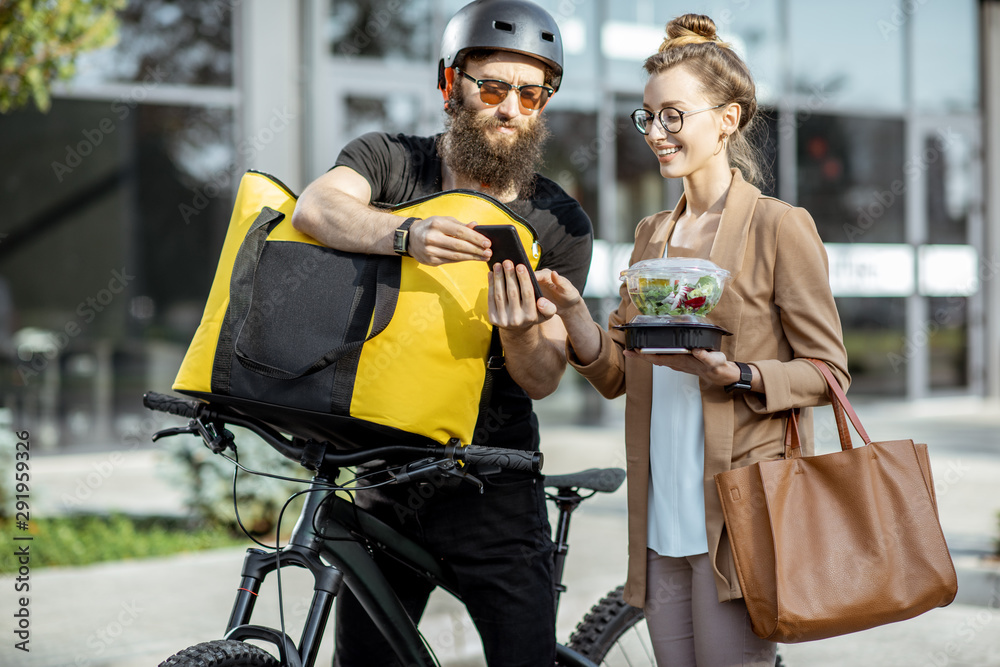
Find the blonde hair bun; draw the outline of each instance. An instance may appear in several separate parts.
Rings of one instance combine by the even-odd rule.
[[[685,14],[670,21],[666,27],[666,38],[657,52],[649,56],[644,63],[644,68],[651,77],[674,67],[683,66],[698,80],[707,100],[714,104],[723,105],[737,103],[741,111],[737,130],[729,135],[727,151],[731,166],[739,168],[745,179],[752,183],[762,183],[761,150],[750,143],[749,138],[759,125],[755,121],[757,107],[755,83],[747,65],[731,46],[718,39],[715,22],[709,17],[699,14]]]
[[[690,44],[713,43],[722,48],[730,48],[729,44],[719,40],[716,30],[716,24],[709,16],[691,13],[674,18],[666,25],[666,37],[659,47],[659,52],[663,52]]]

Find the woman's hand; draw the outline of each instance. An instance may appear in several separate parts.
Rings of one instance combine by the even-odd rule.
[[[598,356],[601,349],[601,341],[599,331],[579,290],[567,279],[552,270],[545,269],[535,273],[544,297],[538,302],[551,307],[561,320],[570,343],[579,361],[584,364],[591,364]]]
[[[544,269],[536,272],[536,278],[545,298],[553,304],[558,310],[560,315],[583,302],[582,297],[577,289],[568,279],[549,269]]]
[[[674,370],[696,375],[712,384],[724,386],[737,382],[740,378],[739,368],[735,363],[728,361],[724,353],[717,351],[711,351],[704,349],[693,349],[690,354],[644,354],[633,351],[625,351],[624,355],[628,357],[641,358],[653,364],[668,367]]]

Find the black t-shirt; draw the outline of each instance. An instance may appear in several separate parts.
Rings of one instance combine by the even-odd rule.
[[[371,186],[373,204],[394,205],[442,192],[441,160],[436,149],[437,137],[419,137],[400,134],[368,133],[350,142],[339,155],[335,165],[349,167],[365,178]],[[530,223],[537,235],[542,251],[539,267],[552,269],[569,279],[582,293],[590,264],[592,248],[592,227],[589,218],[578,203],[553,181],[538,175],[531,198],[520,198],[504,205]],[[534,450],[538,448],[537,422],[532,411],[530,399],[505,370],[495,372],[490,408],[477,425],[474,444]]]

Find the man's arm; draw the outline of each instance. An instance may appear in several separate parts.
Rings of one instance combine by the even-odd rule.
[[[314,238],[329,247],[352,252],[393,255],[392,238],[402,221],[400,217],[380,210],[371,206],[371,186],[366,179],[350,167],[338,166],[318,178],[305,189],[299,198],[291,220],[295,229]],[[422,264],[437,265],[451,262],[489,259],[488,240],[470,228],[475,223],[464,224],[453,218],[444,216],[433,216],[413,223],[409,231],[409,254]]]

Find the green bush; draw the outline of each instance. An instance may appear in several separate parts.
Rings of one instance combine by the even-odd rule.
[[[120,514],[108,515],[72,515],[60,517],[33,519],[27,533],[17,531],[18,536],[30,535],[32,540],[17,543],[30,546],[31,569],[53,566],[79,566],[103,561],[145,558],[206,549],[246,544],[246,537],[224,527],[200,525],[187,519],[160,517],[131,517]],[[13,549],[0,550],[0,574],[18,570]],[[8,545],[15,526],[11,520],[0,520],[0,529]]]

